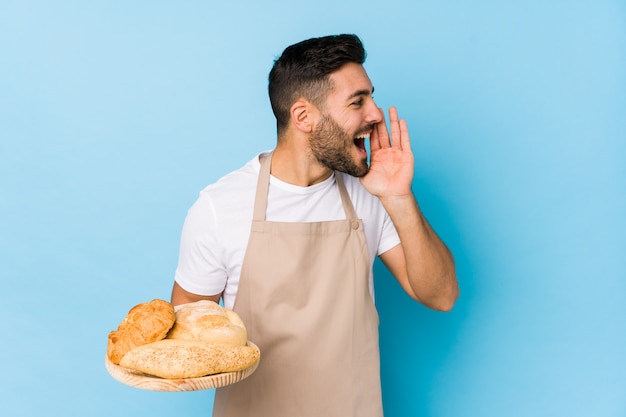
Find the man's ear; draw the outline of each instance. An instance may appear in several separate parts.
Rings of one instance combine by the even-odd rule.
[[[312,130],[315,123],[317,111],[316,107],[311,103],[304,99],[299,99],[291,106],[290,113],[293,125],[299,130],[305,133],[310,133]]]

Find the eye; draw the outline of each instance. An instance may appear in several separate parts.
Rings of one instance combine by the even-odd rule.
[[[359,107],[363,105],[363,100],[364,99],[360,98],[359,99],[354,101],[353,103],[352,101],[352,105]]]

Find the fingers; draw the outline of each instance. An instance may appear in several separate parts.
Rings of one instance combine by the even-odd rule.
[[[384,112],[380,107],[379,110],[381,117],[381,121],[376,124],[371,135],[370,140],[370,147],[372,151],[377,150],[384,146],[389,146],[389,139],[387,131],[385,119]]]
[[[398,113],[396,107],[390,107],[389,112],[389,121],[391,133],[391,148],[401,148],[400,124],[398,118]]]
[[[370,147],[374,150],[387,147],[395,148],[400,150],[410,148],[410,144],[407,124],[405,120],[400,120],[398,116],[398,110],[393,106],[389,108],[389,129],[391,134],[390,136],[387,127],[383,109],[379,109],[381,113],[381,122],[377,123],[371,137]]]
[[[402,119],[399,123],[400,131],[400,149],[408,151],[409,149],[410,151],[410,140],[407,123],[406,120]]]

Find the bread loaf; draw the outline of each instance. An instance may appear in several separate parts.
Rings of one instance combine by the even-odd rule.
[[[192,340],[216,343],[224,343],[239,346],[245,346],[247,342],[247,334],[245,326],[240,317],[233,311],[222,307],[213,301],[205,300],[195,302],[184,304],[175,307],[176,321],[167,336],[168,339],[175,339]]]
[[[109,359],[115,364],[119,364],[123,356],[128,352],[137,347],[164,339],[174,323],[176,318],[174,308],[169,302],[160,299],[156,299],[146,303],[139,304],[132,308],[124,318],[116,330],[109,333],[108,339],[107,352]]]
[[[132,349],[121,359],[120,366],[147,374],[170,379],[200,377],[225,372],[233,372],[245,369],[257,362],[261,356],[259,350],[250,346],[235,346],[227,344],[220,344],[178,339],[166,339]]]

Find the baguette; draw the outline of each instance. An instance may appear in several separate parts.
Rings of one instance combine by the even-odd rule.
[[[245,369],[257,362],[260,358],[260,350],[250,346],[239,346],[178,339],[163,339],[156,342],[137,347],[128,352],[121,360],[120,365],[126,368],[142,372],[146,374],[168,379],[195,378],[225,372],[233,372]]]

